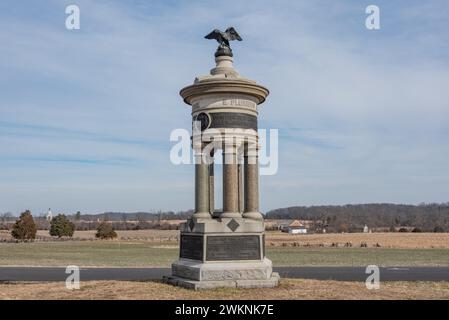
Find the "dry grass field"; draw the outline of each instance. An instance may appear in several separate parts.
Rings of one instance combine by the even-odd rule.
[[[282,243],[292,243],[296,242],[301,246],[316,246],[323,245],[326,247],[331,246],[332,243],[337,243],[341,246],[348,242],[355,247],[360,246],[361,243],[366,243],[368,247],[372,247],[378,244],[383,248],[425,249],[430,248],[434,248],[449,249],[449,233],[356,233],[334,234],[316,234],[294,235],[278,232],[266,232],[266,245],[282,245]]]
[[[115,232],[118,234],[118,239],[123,240],[132,240],[155,241],[175,241],[175,237],[179,237],[179,230],[125,230],[123,231],[119,230]],[[73,238],[81,240],[94,240],[96,231],[94,230],[90,230],[88,231],[75,231]],[[48,230],[38,230],[37,237],[42,238],[46,238],[51,239]],[[4,230],[0,230],[0,239],[11,239],[10,231]]]
[[[81,290],[70,291],[66,289],[63,282],[35,283],[0,283],[0,299],[257,299],[449,299],[449,282],[382,282],[380,290],[367,290],[364,283],[297,279],[282,279],[279,288],[242,290],[238,289],[220,289],[204,292],[195,292],[167,285],[159,282],[95,281],[81,283]],[[275,266],[365,266],[371,264],[382,266],[449,266],[449,234],[435,233],[398,233],[293,235],[277,232],[266,232],[267,255],[273,262]],[[140,230],[138,231],[117,231],[119,239],[110,241],[94,240],[95,231],[79,231],[74,234],[77,240],[63,241],[40,241],[32,243],[0,243],[0,265],[55,266],[77,265],[87,267],[105,266],[112,267],[167,267],[177,258],[179,250],[179,230]],[[7,239],[10,233],[1,231],[0,238]],[[39,231],[39,237],[49,237],[47,231]],[[346,242],[351,242],[352,247],[343,247]],[[360,243],[366,243],[369,247],[361,248]],[[338,243],[338,247],[331,247],[332,243]]]
[[[179,244],[175,242],[124,241],[73,241],[22,243],[0,243],[0,266],[59,266],[76,265],[84,267],[169,267],[171,263],[177,259],[179,252]],[[275,266],[364,266],[372,264],[380,266],[449,266],[449,249],[412,249],[343,247],[334,248],[326,247],[271,246],[270,246],[267,249],[267,255],[273,262]]]
[[[301,299],[340,299],[349,300],[372,299],[449,299],[449,282],[385,282],[380,284],[380,290],[368,290],[364,283],[355,282],[326,281],[294,279],[282,279],[279,287],[267,289],[219,289],[207,291],[193,291],[164,284],[160,282],[93,281],[89,282],[81,282],[81,289],[71,291],[65,288],[64,282],[39,283],[8,283],[0,284],[0,299],[125,299],[174,299],[178,300],[187,299],[250,299],[272,300]]]
[[[267,255],[276,266],[365,266],[371,264],[382,266],[449,266],[449,233],[372,233],[291,235],[279,232],[266,232]],[[72,264],[87,267],[167,267],[177,258],[179,250],[179,231],[173,230],[140,230],[136,231],[118,231],[118,239],[110,241],[95,240],[93,231],[76,231],[75,236],[76,240],[62,241],[55,241],[48,237],[48,241],[39,241],[32,243],[0,243],[0,265],[41,266],[64,266]],[[1,231],[0,238],[9,237],[9,232]],[[39,236],[47,236],[47,231],[40,230]],[[346,242],[351,242],[352,247],[343,247]],[[359,247],[361,243],[366,243],[368,247],[364,248]],[[331,247],[332,243],[339,245]],[[377,243],[381,247],[374,247]]]
[[[295,245],[303,247],[330,247],[333,243],[343,247],[345,243],[351,243],[353,247],[360,247],[360,243],[366,243],[370,248],[378,245],[383,248],[412,249],[449,249],[449,233],[356,233],[334,234],[317,234],[295,235],[284,233],[277,231],[266,232],[266,246],[290,246]],[[117,231],[118,239],[124,241],[132,241],[171,242],[176,243],[179,238],[179,230],[128,230],[126,231]],[[95,231],[75,231],[74,238],[78,240],[95,240]],[[0,230],[0,239],[11,239],[10,231]],[[51,239],[46,230],[38,230],[38,237]]]

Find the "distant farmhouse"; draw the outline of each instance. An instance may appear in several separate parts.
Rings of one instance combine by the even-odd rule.
[[[280,230],[287,233],[292,234],[306,234],[308,233],[308,229],[306,225],[308,221],[293,220],[289,220],[287,221],[281,222],[280,226]]]

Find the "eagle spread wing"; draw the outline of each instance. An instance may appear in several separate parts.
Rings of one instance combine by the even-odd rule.
[[[228,27],[225,32],[227,35],[229,40],[235,40],[242,41],[242,39],[235,29],[232,27]]]
[[[205,36],[206,39],[213,39],[218,40],[221,35],[221,33],[218,29],[214,29],[212,32]]]

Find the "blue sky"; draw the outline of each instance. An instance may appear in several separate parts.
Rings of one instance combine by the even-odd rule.
[[[277,175],[261,177],[261,210],[294,205],[334,204],[377,202],[412,203],[449,201],[449,31],[449,6],[447,1],[362,1],[358,0],[290,1],[21,1],[4,0],[0,5],[0,212],[10,211],[16,214],[28,208],[38,215],[49,207],[55,211],[92,213],[106,211],[177,210],[193,208],[193,166],[172,166],[169,157],[171,129],[190,128],[190,111],[178,95],[179,89],[191,83],[196,75],[206,74],[213,66],[213,54],[217,44],[202,37],[214,28],[235,26],[245,41],[234,44],[235,65],[241,74],[269,87],[271,94],[260,110],[260,127],[279,129],[279,169]],[[76,3],[81,9],[81,30],[69,31],[65,28],[65,6]],[[381,30],[371,31],[365,28],[365,7],[371,4],[379,5],[381,12]]]

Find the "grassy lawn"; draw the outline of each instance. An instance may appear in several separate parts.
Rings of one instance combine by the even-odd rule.
[[[127,241],[66,241],[68,242],[40,243],[0,243],[0,265],[59,266],[75,265],[86,266],[135,267],[144,267],[159,266],[168,267],[178,256],[178,243],[168,243],[140,241],[133,242]],[[315,248],[293,247],[267,247],[267,255],[273,262],[275,266],[365,266],[371,264],[382,266],[449,266],[449,249],[402,249],[380,248]]]
[[[194,291],[172,286],[155,281],[143,282],[113,281],[89,281],[80,283],[80,290],[66,290],[64,282],[36,283],[12,283],[0,284],[0,299],[166,299],[175,300],[188,299],[288,299],[343,299],[347,300],[370,299],[449,299],[449,282],[381,282],[379,290],[368,290],[363,282],[328,281],[296,279],[281,279],[280,286],[275,288],[253,289],[236,289],[226,288],[203,291]]]
[[[71,242],[37,243],[0,244],[0,265],[19,265],[42,266],[66,266],[71,264],[82,266],[109,266],[113,267],[126,266],[132,267],[143,266],[169,266],[172,261],[177,257],[178,250],[175,244],[164,247],[160,243],[140,242],[98,241],[93,242],[89,241]]]
[[[279,266],[292,266],[296,265],[311,266],[366,266],[372,264],[380,266],[449,266],[449,249],[401,249],[379,248],[302,248],[289,247],[285,248],[269,248],[267,251],[268,258],[272,259],[274,265]]]

